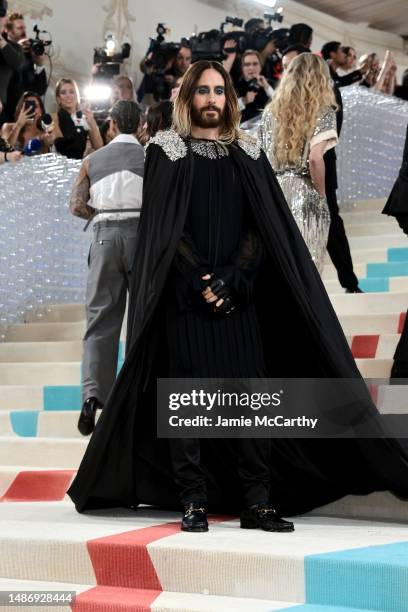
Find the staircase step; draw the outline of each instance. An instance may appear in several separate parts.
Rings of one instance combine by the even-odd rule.
[[[0,363],[11,362],[55,362],[62,361],[66,362],[70,361],[79,362],[82,358],[82,343],[79,339],[72,341],[36,342],[8,342],[0,343]]]
[[[385,379],[389,378],[393,362],[392,359],[356,359],[356,363],[362,377],[366,379]]]
[[[338,316],[349,314],[384,314],[388,312],[402,312],[406,311],[408,304],[408,292],[397,292],[395,293],[377,293],[355,294],[331,295],[331,301]]]
[[[341,325],[346,336],[351,336],[367,334],[394,334],[399,331],[399,327],[401,315],[400,313],[390,313],[386,314],[343,314],[338,316]]]
[[[349,236],[349,243],[353,254],[354,250],[399,247],[408,247],[408,237],[403,234],[401,230],[398,232],[389,234],[379,235],[355,236]]]
[[[389,236],[391,235],[401,237],[401,230],[396,221],[392,219],[391,223],[390,221],[362,224],[364,223],[356,224],[346,224],[345,229],[346,233],[349,238],[353,237],[357,237],[370,236],[368,237],[382,236],[385,234]]]
[[[334,578],[341,572],[347,576],[347,587],[351,595],[349,605],[353,604],[353,592],[358,588],[357,600],[363,591],[373,610],[376,603],[388,604],[395,595],[395,579],[404,581],[408,566],[408,555],[396,568],[394,560],[396,547],[405,548],[406,525],[370,522],[313,516],[294,519],[296,531],[292,534],[286,534],[241,530],[237,520],[214,522],[206,535],[179,532],[179,514],[142,509],[134,512],[119,509],[78,516],[68,502],[0,504],[0,543],[3,553],[0,559],[0,575],[4,578],[83,584],[138,589],[162,588],[166,592],[277,601],[299,603],[320,597],[319,585],[311,582],[317,574],[333,572],[333,562],[336,557],[340,560]],[[339,605],[343,593],[337,585],[332,598],[325,589],[323,605]],[[370,571],[374,573],[378,584],[370,594],[363,590],[364,576]],[[372,565],[364,554],[368,546],[374,551]],[[376,570],[378,566],[385,573],[383,579]],[[383,550],[380,567],[377,562]],[[49,562],[51,551],[53,562]]]
[[[8,327],[6,335],[6,342],[10,342],[65,341],[82,340],[85,332],[85,321],[81,322],[61,323],[32,323],[13,325]]]
[[[70,303],[66,303],[64,304],[51,304],[36,311],[36,322],[59,322],[57,323],[66,322],[64,323],[73,322],[85,321],[85,308],[84,304]]]
[[[0,385],[17,385],[20,383],[27,385],[48,385],[59,384],[78,385],[80,382],[80,376],[81,366],[80,362],[46,362],[40,363],[0,363]]]
[[[149,589],[135,589],[119,587],[105,586],[78,585],[71,583],[0,579],[0,589],[4,590],[22,592],[26,591],[35,592],[58,591],[64,593],[75,592],[76,596],[73,608],[74,612],[133,612],[137,611],[168,612],[241,612],[264,612],[281,610],[293,607],[293,603],[234,597],[216,596],[204,594],[181,593]],[[68,606],[59,606],[51,610],[68,611],[72,609]]]
[[[66,439],[10,436],[0,436],[0,465],[6,466],[15,465],[34,466],[71,469],[77,469],[84,453],[88,442],[87,438],[78,439],[74,438],[64,438]]]
[[[355,210],[343,212],[340,213],[344,223],[346,226],[357,225],[367,225],[376,224],[380,223],[386,225],[394,225],[396,222],[393,217],[388,217],[384,215],[379,211],[358,211],[356,208]]]
[[[356,201],[351,211],[360,212],[367,212],[374,211],[381,212],[384,207],[386,202],[386,198],[372,198],[374,199],[360,200]]]
[[[0,435],[18,435],[24,437],[55,438],[61,439],[68,438],[73,438],[84,439],[77,428],[77,424],[79,415],[79,411],[0,411]],[[96,423],[100,416],[101,411],[97,410]]]

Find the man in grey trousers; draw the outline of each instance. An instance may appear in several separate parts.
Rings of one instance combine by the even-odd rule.
[[[71,194],[70,203],[71,214],[93,221],[93,236],[88,259],[88,275],[86,293],[86,312],[87,326],[84,338],[84,351],[82,369],[82,384],[83,404],[77,427],[83,435],[88,435],[94,430],[96,410],[103,407],[116,377],[120,333],[125,311],[129,276],[141,207],[144,163],[144,150],[136,138],[141,128],[141,109],[134,101],[118,101],[110,111],[111,127],[116,136],[108,145],[91,154],[84,160]]]

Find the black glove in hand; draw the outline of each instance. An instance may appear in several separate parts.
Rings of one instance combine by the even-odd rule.
[[[211,274],[209,279],[202,282],[205,283],[205,288],[209,287],[211,291],[217,298],[215,304],[221,299],[224,301],[218,306],[214,305],[213,312],[219,314],[230,314],[236,307],[231,290],[222,279],[215,276],[215,274]]]

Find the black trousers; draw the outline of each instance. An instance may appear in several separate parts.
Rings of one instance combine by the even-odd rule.
[[[326,167],[326,196],[331,218],[327,248],[330,257],[337,271],[339,281],[342,287],[346,289],[355,289],[358,285],[358,279],[353,270],[353,265],[348,240],[346,235],[342,218],[340,217],[336,191],[337,187],[336,164],[335,159],[325,157]]]
[[[236,445],[237,465],[237,470],[241,485],[242,500],[245,507],[260,503],[267,503],[269,499],[270,477],[270,439],[237,439],[231,441]],[[191,438],[185,439],[169,439],[172,465],[175,481],[180,491],[180,500],[183,505],[193,502],[206,503],[207,496],[205,476],[201,468],[200,459],[200,440]],[[221,438],[220,445],[224,442]]]

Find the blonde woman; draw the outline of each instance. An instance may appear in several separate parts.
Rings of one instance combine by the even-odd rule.
[[[336,104],[328,67],[323,59],[310,53],[302,53],[291,62],[272,100],[265,109],[259,132],[261,143],[276,173],[279,182],[291,210],[318,270],[322,270],[330,223],[330,215],[325,196],[325,167],[323,157],[325,152],[336,145],[338,141],[336,126]]]

